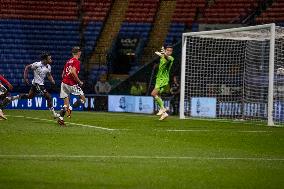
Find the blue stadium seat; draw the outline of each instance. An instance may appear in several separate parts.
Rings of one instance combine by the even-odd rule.
[[[152,27],[152,24],[150,23],[132,23],[124,22],[123,24],[122,22],[121,30],[120,28],[119,34],[126,37],[135,37],[142,38],[142,39],[147,41],[149,36],[150,31]]]
[[[165,42],[168,44],[170,44],[180,41],[182,38],[182,34],[185,30],[186,29],[186,25],[182,23],[172,23],[169,30],[167,37]]]
[[[61,73],[66,60],[70,57],[70,52],[73,46],[78,45],[80,41],[79,30],[79,22],[75,21],[29,20],[7,19],[0,19],[0,37],[1,42],[0,47],[1,55],[1,62],[0,67],[3,72],[4,69],[8,79],[9,79],[14,86],[23,86],[22,81],[24,66],[39,60],[39,56],[42,51],[48,51],[52,54],[53,60],[52,71],[56,81],[61,81]],[[88,55],[94,47],[103,26],[103,22],[89,22],[85,30],[86,50],[85,54]]]

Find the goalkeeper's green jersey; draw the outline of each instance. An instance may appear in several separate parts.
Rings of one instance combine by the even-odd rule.
[[[169,55],[168,60],[164,57],[162,57],[160,58],[159,69],[156,78],[156,86],[162,87],[163,86],[168,85],[169,81],[170,73],[171,68],[174,61],[174,59],[171,55],[170,57]]]

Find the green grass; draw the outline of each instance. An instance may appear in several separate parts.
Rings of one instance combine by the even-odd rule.
[[[51,120],[49,111],[5,111],[9,116],[7,121],[0,121],[0,188],[6,189],[11,188],[69,188],[179,188],[284,188],[284,128],[267,127],[260,124],[237,122],[230,122],[191,120],[180,120],[176,117],[172,117],[160,123],[155,116],[128,114],[81,112],[74,112],[71,123],[85,124],[81,126],[72,124],[65,128],[58,127],[56,123]],[[114,130],[108,130],[89,126],[96,126]],[[183,130],[182,132],[168,130]],[[33,119],[26,117],[41,118]]]

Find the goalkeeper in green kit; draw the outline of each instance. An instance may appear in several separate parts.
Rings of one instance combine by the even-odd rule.
[[[159,69],[156,77],[156,82],[155,87],[151,93],[159,107],[160,108],[158,113],[155,115],[161,116],[159,120],[163,120],[168,117],[167,110],[164,106],[164,104],[160,96],[161,92],[162,94],[163,92],[168,84],[169,84],[170,72],[174,59],[172,56],[173,48],[172,46],[167,46],[165,47],[166,48],[162,47],[161,52],[155,52],[156,55],[160,56],[160,57]]]

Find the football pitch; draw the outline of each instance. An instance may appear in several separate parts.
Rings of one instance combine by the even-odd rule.
[[[170,117],[164,121],[157,121],[158,117],[146,115],[115,113],[73,112],[71,119],[65,119],[68,123],[66,128],[59,127],[51,117],[49,111],[25,111],[7,110],[8,121],[0,121],[0,188],[5,189],[14,188],[63,188],[67,189],[82,188],[179,188],[284,188],[284,128],[269,127],[259,124],[243,122],[206,121],[202,120],[180,120],[176,117]]]

